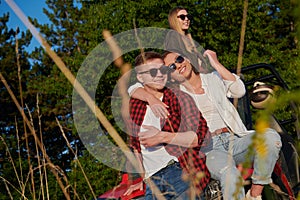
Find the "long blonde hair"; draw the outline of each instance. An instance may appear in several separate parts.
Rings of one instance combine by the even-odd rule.
[[[178,12],[182,10],[186,10],[187,12],[187,9],[183,7],[179,6],[175,7],[169,11],[168,19],[170,28],[176,31],[182,35],[183,35],[187,36],[189,43],[189,45],[185,39],[183,39],[184,45],[185,43],[186,48],[189,52],[193,52],[197,51],[194,44],[193,39],[191,35],[188,31],[189,30],[183,31],[181,27],[181,26],[177,17]]]
[[[199,52],[192,37],[191,33],[187,30],[182,30],[181,25],[177,17],[178,12],[182,10],[184,10],[189,11],[185,8],[180,6],[176,6],[178,7],[175,7],[169,11],[168,20],[170,28],[182,35],[182,37],[181,38],[187,52],[188,51],[190,53],[195,54],[197,58],[197,64],[195,61],[193,64],[196,69],[198,65],[200,68],[203,64],[203,68],[206,68],[206,65],[208,65],[203,56],[203,52]],[[203,47],[202,48],[204,51]]]
[[[186,10],[187,12],[187,9],[183,7],[179,6],[174,8],[169,11],[168,20],[170,28],[174,30],[183,35],[186,35],[187,33],[188,32],[184,32],[181,28],[180,24],[177,18],[177,13],[182,10]]]

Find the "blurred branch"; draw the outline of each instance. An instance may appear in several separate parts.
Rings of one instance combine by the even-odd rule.
[[[243,15],[241,29],[240,40],[239,49],[238,58],[237,69],[236,74],[239,76],[241,72],[242,61],[244,46],[244,42],[246,26],[247,13],[248,7],[248,0],[244,0],[244,4]],[[234,102],[233,103],[236,108],[237,108],[238,100],[237,98],[234,98]]]

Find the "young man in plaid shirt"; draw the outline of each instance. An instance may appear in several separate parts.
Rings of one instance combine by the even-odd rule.
[[[170,114],[167,119],[156,117],[151,110],[146,102],[132,98],[130,100],[131,133],[130,138],[130,145],[140,162],[143,169],[142,175],[146,184],[146,200],[151,199],[155,199],[155,195],[162,195],[167,199],[190,199],[191,194],[196,194],[198,200],[203,198],[202,193],[210,179],[210,175],[205,164],[205,155],[201,153],[200,149],[208,130],[206,122],[202,115],[194,103],[193,98],[177,89],[173,89],[166,87],[170,70],[165,66],[161,55],[155,52],[146,52],[136,57],[135,62],[137,77],[138,81],[142,83],[145,89],[159,99],[168,106],[168,110]],[[139,185],[133,185],[125,194],[129,194],[134,190],[142,187],[142,183]],[[160,192],[156,193],[153,190],[152,183],[154,183]],[[181,179],[185,176],[185,180]]]

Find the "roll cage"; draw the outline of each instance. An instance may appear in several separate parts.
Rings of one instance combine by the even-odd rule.
[[[284,173],[286,181],[285,181],[289,188],[287,189],[286,185],[282,184],[283,180],[275,181],[286,195],[276,199],[292,199],[297,196],[300,187],[299,170],[299,157],[295,145],[296,145],[295,140],[300,138],[299,120],[297,114],[298,108],[295,102],[290,101],[288,107],[291,111],[291,116],[286,119],[277,119],[276,116],[272,115],[272,127],[279,133],[280,133],[283,145],[280,160],[280,165],[281,165],[279,174]],[[241,78],[244,82],[246,89],[246,93],[243,98],[238,99],[237,109],[247,129],[253,129],[253,113],[255,110],[251,106],[249,95],[254,83],[257,81],[264,82],[264,83],[278,86],[284,90],[289,92],[289,87],[272,64],[258,63],[241,68]],[[144,191],[138,191],[134,193],[129,197],[122,196],[122,194],[130,185],[132,181],[128,181],[127,174],[122,174],[122,181],[119,185],[99,196],[99,199],[119,199],[123,200],[136,199],[143,199]],[[290,127],[294,127],[292,132],[288,131],[286,127]],[[281,179],[282,177],[274,175],[277,177],[271,177],[274,179]],[[133,181],[143,181],[140,178]],[[260,69],[264,73],[258,73]],[[260,74],[253,76],[253,73]],[[291,197],[291,192],[293,193],[293,197]],[[234,73],[236,71],[230,70]],[[278,174],[278,170],[277,173],[272,174]]]

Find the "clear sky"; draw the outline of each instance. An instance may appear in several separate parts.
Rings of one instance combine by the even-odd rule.
[[[43,8],[47,8],[47,5],[45,4],[45,0],[13,0],[26,16],[29,16],[33,18],[36,18],[40,24],[50,23],[47,17],[43,12]],[[3,14],[8,12],[10,17],[9,18],[8,27],[11,28],[16,29],[16,27],[19,27],[21,31],[23,31],[27,29],[20,19],[18,17],[13,11],[7,3],[7,1],[13,1],[11,0],[0,0],[0,15],[3,16]],[[40,45],[33,37],[33,39],[29,48],[29,50],[35,47],[36,46],[40,46]]]

